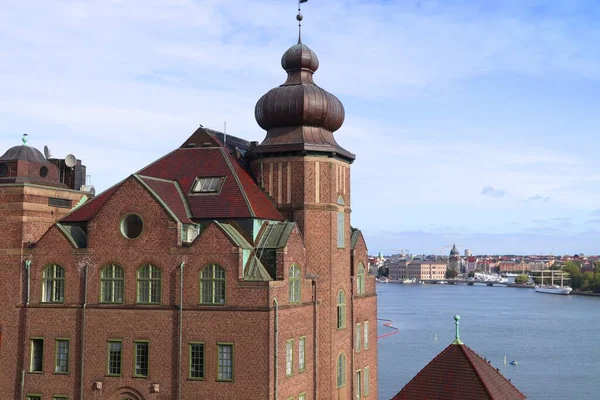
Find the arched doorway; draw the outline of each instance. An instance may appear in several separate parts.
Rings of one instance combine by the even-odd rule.
[[[146,400],[141,393],[134,389],[129,387],[123,387],[118,389],[109,396],[108,395],[107,400]]]

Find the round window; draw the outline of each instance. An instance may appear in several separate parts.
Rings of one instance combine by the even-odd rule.
[[[48,175],[48,168],[44,166],[40,168],[40,175],[43,179],[44,178]]]
[[[140,236],[143,230],[143,221],[138,215],[134,214],[129,214],[124,217],[121,223],[121,231],[124,236],[130,239],[134,239]]]
[[[0,165],[0,177],[4,177],[8,175],[8,165],[3,163],[1,164]]]

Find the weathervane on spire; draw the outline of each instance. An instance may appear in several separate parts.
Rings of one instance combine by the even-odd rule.
[[[298,13],[296,17],[297,21],[298,21],[299,33],[298,43],[300,44],[301,42],[301,21],[303,20],[303,16],[301,12],[301,4],[306,2],[309,0],[299,0],[298,3]]]

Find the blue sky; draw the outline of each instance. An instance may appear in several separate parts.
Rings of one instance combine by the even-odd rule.
[[[600,254],[600,169],[598,159],[600,116],[600,5],[594,0],[426,1],[311,0],[304,5],[303,41],[317,53],[321,61],[315,82],[340,98],[346,107],[346,123],[335,135],[341,145],[358,155],[353,167],[353,225],[364,230],[371,253],[408,249],[414,253],[446,253],[453,242],[478,254],[527,253]],[[279,62],[282,53],[296,41],[295,0],[225,1],[158,0],[22,1],[2,5],[0,17],[0,150],[19,143],[22,132],[30,134],[30,144],[41,149],[46,143],[56,157],[73,153],[87,165],[93,183],[100,191],[181,144],[199,124],[219,130],[226,120],[229,133],[255,141],[265,137],[253,118],[254,103],[269,89],[285,81]]]

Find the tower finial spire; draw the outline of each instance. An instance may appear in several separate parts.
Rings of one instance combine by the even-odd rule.
[[[28,138],[27,139],[28,134],[24,133],[26,134],[23,134],[22,139],[23,145],[26,146],[27,146],[27,142]]]
[[[454,317],[455,323],[455,341],[452,343],[460,345],[464,343],[460,340],[459,325],[460,316],[459,315],[455,315]]]
[[[306,2],[309,0],[298,0],[298,13],[296,17],[296,18],[298,22],[299,35],[298,38],[298,44],[302,43],[301,40],[301,21],[303,20],[303,16],[301,12],[301,4]]]

